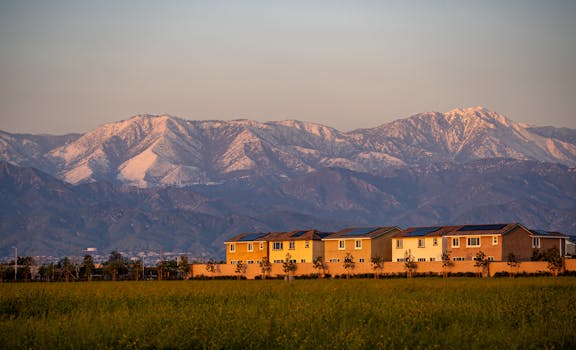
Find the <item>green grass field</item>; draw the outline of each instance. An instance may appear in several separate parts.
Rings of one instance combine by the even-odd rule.
[[[293,349],[324,348],[334,349],[415,348],[561,349],[576,348],[576,277],[552,278],[491,279],[456,278],[444,280],[436,278],[364,280],[297,280],[290,283],[276,280],[258,281],[217,281],[44,283],[0,284],[0,347],[8,349],[45,349],[202,348],[214,349],[261,348]]]

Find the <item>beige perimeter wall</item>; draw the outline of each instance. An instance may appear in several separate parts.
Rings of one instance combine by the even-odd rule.
[[[547,262],[537,261],[539,262],[522,262],[515,268],[508,266],[506,262],[490,262],[487,273],[493,277],[497,272],[531,273],[549,272],[548,266]],[[216,272],[212,273],[207,272],[205,264],[193,264],[191,268],[192,277],[204,276],[208,277],[227,276],[237,276],[236,271],[236,265],[230,264],[221,264],[217,265]],[[478,267],[474,266],[475,261],[461,261],[446,269],[452,273],[465,273],[469,272],[476,273],[480,272]],[[431,273],[442,274],[443,270],[442,266],[442,262],[419,262],[417,265],[416,273]],[[381,273],[386,274],[394,274],[406,272],[404,263],[398,262],[385,262]],[[298,276],[316,274],[322,271],[314,269],[312,263],[298,263],[294,275]],[[338,275],[347,274],[342,263],[326,263],[326,268],[325,273],[333,276]],[[363,274],[374,273],[371,263],[356,263],[354,269],[350,271],[353,274]],[[242,275],[249,279],[253,279],[257,276],[261,276],[261,270],[258,264],[247,265],[245,271]],[[272,264],[271,277],[285,275],[282,264]],[[576,259],[565,259],[565,271],[576,271]]]

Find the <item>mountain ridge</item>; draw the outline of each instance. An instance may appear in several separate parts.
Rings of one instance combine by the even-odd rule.
[[[421,113],[372,128],[343,132],[321,124],[292,120],[261,122],[245,119],[228,121],[208,120],[188,120],[167,115],[137,115],[125,120],[109,123],[81,135],[53,137],[51,143],[39,141],[30,136],[0,132],[0,159],[19,165],[36,167],[72,184],[104,180],[114,183],[140,187],[169,186],[185,186],[203,183],[220,183],[243,177],[254,178],[271,175],[281,181],[312,172],[325,167],[337,167],[363,172],[377,172],[383,169],[440,162],[453,162],[462,163],[483,158],[507,158],[542,161],[576,166],[576,130],[529,126],[514,122],[502,115],[482,107],[471,107],[442,113],[436,112]]]
[[[12,246],[18,245],[18,250],[27,255],[59,255],[74,254],[87,247],[97,247],[102,253],[117,249],[126,251],[163,249],[193,252],[196,257],[224,257],[224,240],[241,232],[265,232],[312,228],[328,231],[357,226],[395,225],[402,227],[481,223],[520,222],[528,227],[576,234],[576,169],[559,164],[507,159],[484,159],[463,164],[440,163],[390,169],[373,174],[338,168],[324,168],[283,181],[229,182],[218,185],[197,185],[185,187],[158,187],[142,188],[117,185],[103,181],[72,185],[33,168],[19,167],[0,161],[0,190],[3,200],[0,205],[0,254],[8,254]]]

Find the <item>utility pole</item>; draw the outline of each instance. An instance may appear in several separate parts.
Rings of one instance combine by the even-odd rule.
[[[14,268],[14,280],[16,283],[17,279],[17,260],[18,256],[17,251],[17,247],[15,246],[12,247],[15,249],[15,253]]]

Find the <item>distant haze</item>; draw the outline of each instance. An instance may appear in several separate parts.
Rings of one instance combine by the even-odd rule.
[[[188,119],[230,119],[247,118],[261,121],[295,119],[321,123],[344,131],[362,127],[371,127],[420,112],[449,110],[460,107],[482,105],[519,122],[576,128],[574,101],[576,97],[576,1],[374,1],[158,1],[136,0],[112,1],[34,1],[0,0],[0,129],[11,132],[52,133],[81,132],[140,113],[167,113]]]

